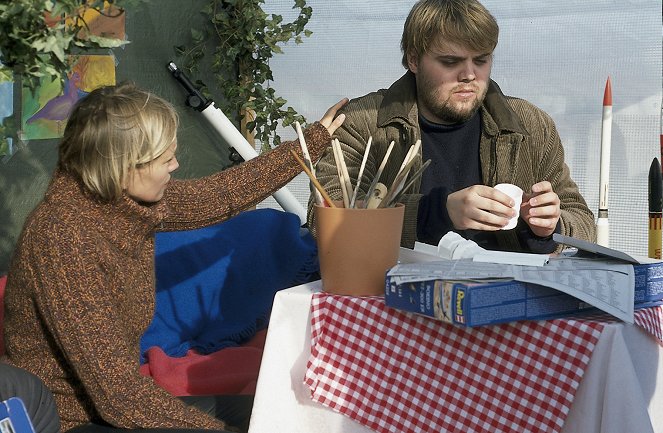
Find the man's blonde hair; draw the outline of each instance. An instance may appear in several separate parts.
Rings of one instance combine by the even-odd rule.
[[[470,49],[477,52],[492,53],[498,42],[499,28],[495,19],[483,5],[475,0],[420,0],[412,8],[405,22],[401,43],[401,49],[403,53],[402,64],[407,70],[408,66],[408,55],[414,55],[418,59],[432,47],[447,43],[453,43]]]
[[[142,90],[129,82],[115,86],[102,87],[93,91],[77,104],[69,117],[59,149],[59,163],[61,167],[79,176],[87,188],[105,200],[114,201],[120,198],[130,170],[152,161],[168,149],[176,139],[178,120],[177,112],[171,104],[152,93]]]

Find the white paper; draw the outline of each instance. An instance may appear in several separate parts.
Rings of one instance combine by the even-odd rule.
[[[508,264],[530,266],[543,266],[549,263],[550,256],[546,254],[540,254],[522,253],[485,250],[474,255],[472,258],[474,262],[482,262]]]
[[[437,247],[425,243],[415,242],[414,250],[427,254],[450,260],[463,259],[471,258],[476,262],[495,263],[533,266],[543,266],[547,264],[549,260],[549,255],[545,254],[535,254],[487,250],[481,247],[473,241],[464,238],[456,232],[450,231],[443,236],[440,240]]]
[[[607,257],[623,260],[630,263],[637,264],[644,264],[661,262],[661,260],[634,255],[629,255],[621,251],[583,240],[555,233],[553,236],[553,240],[558,243],[574,247],[584,251]]]

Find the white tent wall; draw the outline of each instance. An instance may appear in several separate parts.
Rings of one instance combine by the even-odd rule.
[[[565,148],[567,164],[590,208],[596,215],[598,209],[602,102],[606,79],[610,76],[613,94],[613,116],[609,195],[610,246],[633,254],[646,255],[648,218],[647,180],[650,163],[654,157],[660,157],[662,59],[661,38],[661,0],[587,0],[580,2],[568,0],[484,0],[483,4],[492,12],[500,26],[500,40],[496,50],[492,76],[506,94],[524,98],[548,112],[555,120]],[[314,33],[300,45],[290,44],[270,62],[275,78],[273,85],[279,94],[310,121],[317,120],[327,108],[344,96],[352,98],[388,86],[402,75],[400,40],[404,21],[414,1],[393,0],[307,0],[314,13],[307,27]],[[292,19],[293,0],[266,0],[265,10]],[[307,178],[301,174],[288,187],[305,204],[309,193]],[[284,139],[295,138],[294,132],[289,128],[278,131]],[[279,207],[270,198],[260,207]]]

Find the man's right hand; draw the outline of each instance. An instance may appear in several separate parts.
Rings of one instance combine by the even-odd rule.
[[[513,208],[515,203],[511,197],[491,187],[483,185],[474,185],[448,195],[446,206],[448,214],[456,230],[472,230],[495,231],[507,225],[511,217],[515,216],[516,212]]]

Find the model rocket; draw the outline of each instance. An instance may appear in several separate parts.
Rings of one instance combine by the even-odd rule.
[[[608,76],[604,92],[602,120],[601,146],[600,161],[600,177],[599,204],[597,224],[597,243],[602,246],[609,247],[609,231],[608,208],[608,195],[610,162],[611,140],[612,118],[612,95],[610,78]]]

